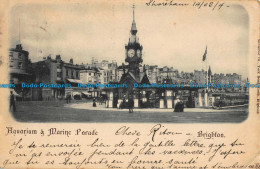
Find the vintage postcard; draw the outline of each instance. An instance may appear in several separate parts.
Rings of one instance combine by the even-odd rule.
[[[260,74],[259,1],[255,0],[236,1],[230,0],[119,0],[111,1],[79,0],[69,1],[65,0],[43,1],[24,0],[20,1],[1,0],[0,13],[0,136],[0,169],[36,169],[40,168],[71,169],[105,168],[140,169],[247,169],[251,168],[260,169],[260,114],[259,110],[260,96]]]

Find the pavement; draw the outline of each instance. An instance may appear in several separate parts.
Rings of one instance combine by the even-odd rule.
[[[66,101],[63,100],[59,101],[32,101],[16,102],[17,112],[11,112],[13,118],[20,122],[32,123],[37,122],[49,123],[50,122],[65,122],[63,123],[72,122],[95,123],[99,122],[118,123],[238,123],[242,122],[247,119],[248,115],[248,107],[239,107],[222,110],[211,109],[201,108],[185,108],[183,112],[173,112],[173,109],[134,109],[134,113],[129,113],[127,109],[105,108],[105,104],[101,105],[97,104],[97,108],[92,106],[92,101],[88,101],[84,100],[78,101],[74,100],[70,103],[66,105]]]
[[[128,112],[130,110],[126,109],[108,108],[105,107],[105,104],[99,105],[97,102],[97,107],[93,107],[91,102],[86,102],[88,103],[80,103],[68,104],[64,106],[75,109],[90,110],[108,111],[116,111],[120,112],[124,111]],[[138,108],[134,108],[134,112],[140,112],[144,113],[151,112],[171,113],[175,110],[172,108],[168,109],[156,108],[142,108],[144,109]],[[185,108],[184,111],[187,112],[209,112],[209,109],[207,108]],[[233,111],[232,109],[226,110],[214,109],[210,109],[210,112],[218,112],[225,111],[223,112],[229,111]]]

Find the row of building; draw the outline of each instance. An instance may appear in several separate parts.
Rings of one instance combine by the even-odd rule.
[[[194,88],[189,86],[189,83],[205,84],[210,83],[221,84],[232,84],[237,83],[244,87],[245,83],[239,74],[212,74],[210,66],[208,70],[196,70],[190,73],[184,72],[180,72],[172,67],[158,67],[158,65],[144,65],[142,55],[143,47],[139,41],[134,15],[134,8],[133,11],[133,19],[130,31],[130,35],[128,43],[124,46],[125,50],[125,62],[119,65],[114,61],[111,62],[104,60],[100,62],[92,57],[92,63],[86,64],[75,64],[72,57],[68,62],[64,61],[60,55],[53,57],[49,56],[45,57],[40,61],[32,63],[29,58],[29,52],[24,50],[19,42],[15,48],[10,49],[10,82],[15,84],[14,92],[17,98],[32,100],[42,100],[63,99],[69,96],[75,99],[83,97],[100,97],[105,99],[107,107],[117,107],[121,103],[133,103],[134,107],[145,108],[173,108],[180,98],[186,107],[204,107],[221,105],[222,106],[248,103],[248,91],[242,91],[244,88],[238,88],[237,90],[231,89],[232,95],[226,95],[226,91],[220,90],[219,93],[205,87],[201,88]],[[155,87],[147,88],[135,88],[134,83],[147,84],[155,83],[160,84],[164,83],[169,84],[183,84],[184,88],[159,88]],[[114,84],[115,83],[126,84],[129,88],[111,88],[103,89],[96,87],[79,88],[77,84],[92,84],[93,86],[97,83],[107,84],[108,83]],[[41,88],[23,88],[20,83],[49,84],[55,84],[61,86],[69,84],[68,88],[63,87]]]
[[[44,57],[42,61],[32,63],[29,58],[29,52],[23,49],[21,44],[17,44],[15,48],[11,48],[9,53],[10,63],[10,82],[15,84],[28,83],[63,84],[70,83],[74,89],[67,90],[63,89],[43,89],[47,91],[42,92],[41,89],[36,89],[30,94],[29,90],[27,89],[17,87],[15,93],[24,97],[27,96],[33,100],[41,100],[55,98],[64,98],[67,92],[75,93],[73,95],[85,93],[86,96],[97,97],[103,92],[99,89],[92,88],[84,89],[77,88],[78,83],[86,84],[107,83],[119,83],[121,78],[124,73],[128,69],[127,65],[118,65],[116,61],[110,62],[106,60],[102,60],[101,62],[93,58],[91,64],[75,64],[72,57],[69,62],[64,61],[60,55],[56,55],[55,59],[50,56]],[[208,83],[206,77],[209,77],[208,82],[219,84],[241,84],[242,86],[247,82],[242,80],[242,76],[235,73],[231,74],[212,74],[210,68],[208,71],[202,70],[193,70],[195,71],[190,73],[184,72],[180,72],[172,67],[165,66],[161,68],[156,65],[144,65],[140,67],[140,72],[145,72],[147,75],[151,83],[155,83],[159,84],[164,83],[164,79],[171,79],[172,83],[180,83],[187,84],[191,83],[204,84]]]

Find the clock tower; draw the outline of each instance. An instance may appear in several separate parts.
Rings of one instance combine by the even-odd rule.
[[[143,47],[140,45],[139,40],[137,34],[137,30],[135,21],[134,8],[134,4],[133,6],[133,20],[130,32],[130,35],[128,43],[125,47],[126,55],[125,61],[128,63],[128,71],[132,73],[135,77],[139,77],[140,71],[139,67],[143,60],[142,57],[142,51]]]

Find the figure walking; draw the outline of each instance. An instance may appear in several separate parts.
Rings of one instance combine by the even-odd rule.
[[[10,111],[12,106],[13,108],[14,113],[16,110],[15,102],[15,98],[13,92],[14,91],[10,91]]]

